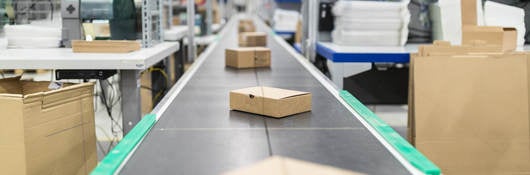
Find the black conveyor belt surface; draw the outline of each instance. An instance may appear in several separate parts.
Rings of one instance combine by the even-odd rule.
[[[338,167],[368,174],[389,175],[410,174],[373,135],[316,79],[291,55],[275,41],[271,35],[268,39],[268,46],[272,52],[272,68],[238,70],[224,67],[224,49],[230,47],[237,47],[237,30],[235,21],[226,26],[228,30],[211,53],[172,102],[123,168],[120,174],[155,174],[212,175],[221,173],[257,162],[271,155],[280,155]],[[311,92],[313,94],[312,111],[280,119],[269,118],[257,115],[229,110],[229,91],[235,89],[249,87],[259,85]],[[265,28],[259,24],[258,29]]]

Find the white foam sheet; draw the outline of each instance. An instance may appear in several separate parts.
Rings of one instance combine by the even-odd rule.
[[[525,41],[524,37],[526,32],[524,20],[525,14],[524,9],[516,7],[489,1],[486,1],[484,7],[484,18],[486,26],[495,26],[512,27],[516,28],[517,32],[517,46],[523,46]]]
[[[335,28],[332,34],[332,39],[335,44],[351,46],[403,46],[406,42],[408,35],[408,24],[410,20],[410,13],[407,7],[409,0],[405,0],[397,2],[371,1],[351,1],[339,0],[333,8],[333,12],[336,17],[335,22]]]

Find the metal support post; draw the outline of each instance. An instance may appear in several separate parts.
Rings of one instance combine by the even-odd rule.
[[[195,37],[195,2],[190,0],[188,0],[187,3],[187,14],[188,32],[188,61],[194,61],[196,57],[195,46],[194,35]]]
[[[120,70],[120,88],[122,99],[122,105],[121,103],[122,111],[122,116],[123,134],[126,135],[141,119],[141,107],[140,84],[141,86],[140,80],[140,76],[141,72],[138,70]]]

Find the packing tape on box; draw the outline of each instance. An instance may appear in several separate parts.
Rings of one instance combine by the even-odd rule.
[[[157,120],[155,114],[149,114],[144,116],[140,122],[117,144],[105,157],[91,173],[91,175],[112,175],[116,173],[119,169],[123,162],[132,152],[150,130]]]
[[[408,161],[415,167],[422,172],[429,175],[441,175],[440,168],[439,168],[411,145],[410,143],[403,138],[381,119],[352,95],[348,92],[343,89],[340,93],[340,97],[356,111],[367,122],[389,143]]]

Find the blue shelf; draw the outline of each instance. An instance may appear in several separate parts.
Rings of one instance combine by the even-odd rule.
[[[275,2],[280,3],[300,3],[303,1],[299,0],[275,0]]]
[[[278,35],[295,35],[295,31],[279,31],[275,30],[274,32]]]
[[[410,53],[406,52],[378,52],[374,51],[374,52],[370,51],[362,52],[337,52],[332,48],[321,43],[317,43],[316,49],[317,53],[329,60],[336,62],[385,62],[404,63],[408,63],[410,59]]]

